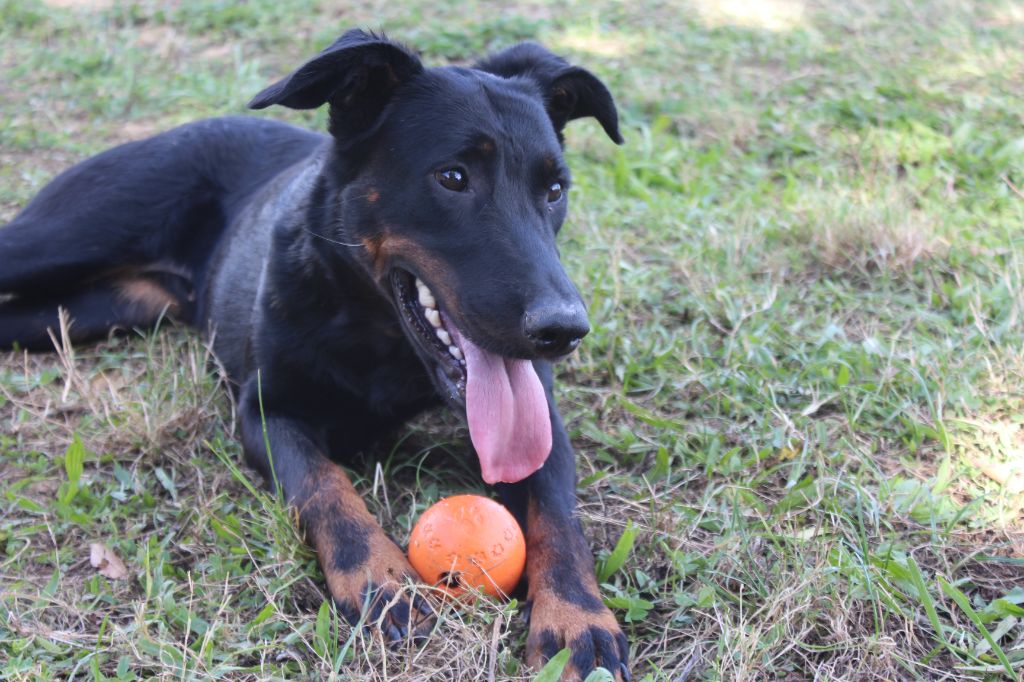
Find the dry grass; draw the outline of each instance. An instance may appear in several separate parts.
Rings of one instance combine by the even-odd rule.
[[[914,199],[908,192],[886,187],[859,187],[854,190],[831,187],[808,193],[794,210],[794,216],[799,222],[792,235],[794,246],[804,251],[811,265],[840,274],[849,273],[865,277],[879,274],[905,276],[920,267],[943,257],[950,245],[942,236],[942,226],[935,223],[936,216],[913,207]]]

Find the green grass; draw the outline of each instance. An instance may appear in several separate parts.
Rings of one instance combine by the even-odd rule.
[[[248,97],[351,26],[383,27],[436,64],[463,60],[522,38],[537,38],[601,75],[619,101],[628,144],[615,149],[592,121],[571,124],[567,143],[576,181],[562,252],[590,307],[594,331],[561,371],[561,402],[580,457],[580,513],[599,562],[604,594],[630,636],[636,679],[1019,679],[1024,673],[1024,332],[1024,5],[1018,2],[713,2],[709,0],[317,4],[283,1],[83,2],[59,9],[26,0],[0,0],[0,218],[9,219],[54,173],[93,152],[201,116],[242,112]],[[388,652],[324,608],[321,578],[285,507],[247,489],[229,401],[199,339],[178,329],[48,355],[0,357],[0,678],[204,678],[499,679],[529,676],[519,665],[526,633],[517,605],[483,603],[445,612],[438,633],[420,650]],[[480,489],[458,420],[441,412],[426,416],[352,470],[386,529],[403,542],[418,513],[441,495]],[[121,581],[100,576],[88,563],[91,542],[102,542],[125,560],[129,575]],[[280,111],[265,114],[322,127],[324,114]]]

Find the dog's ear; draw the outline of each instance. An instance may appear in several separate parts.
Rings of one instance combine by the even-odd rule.
[[[618,113],[612,97],[606,86],[595,76],[587,70],[571,65],[536,42],[524,42],[490,56],[476,64],[475,68],[506,78],[519,76],[531,79],[539,85],[545,98],[546,109],[561,141],[563,127],[571,120],[584,117],[595,117],[610,138],[619,145],[623,143],[618,124]]]
[[[422,71],[423,65],[417,56],[404,47],[381,36],[359,30],[350,30],[314,58],[286,77],[257,94],[247,105],[254,110],[278,104],[295,109],[313,109],[330,102],[330,132],[340,138],[366,131],[375,121],[397,87]]]

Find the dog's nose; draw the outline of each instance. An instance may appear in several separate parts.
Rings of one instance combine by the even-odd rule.
[[[540,355],[549,358],[555,358],[568,354],[578,346],[583,338],[590,330],[589,324],[585,310],[582,305],[545,305],[526,311],[523,320],[526,336]]]

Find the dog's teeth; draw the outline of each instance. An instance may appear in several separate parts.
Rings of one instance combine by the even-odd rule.
[[[418,278],[414,281],[418,291],[418,302],[425,308],[436,308],[436,301],[430,289]]]
[[[446,330],[440,328],[435,331],[437,336],[446,346],[450,346],[452,344],[452,340],[449,334]]]
[[[435,309],[428,308],[424,310],[425,317],[430,323],[434,327],[439,329],[441,326],[441,322],[440,313]]]
[[[458,360],[462,360],[463,356],[462,352],[458,347],[454,345],[450,345],[448,349],[450,354]]]

